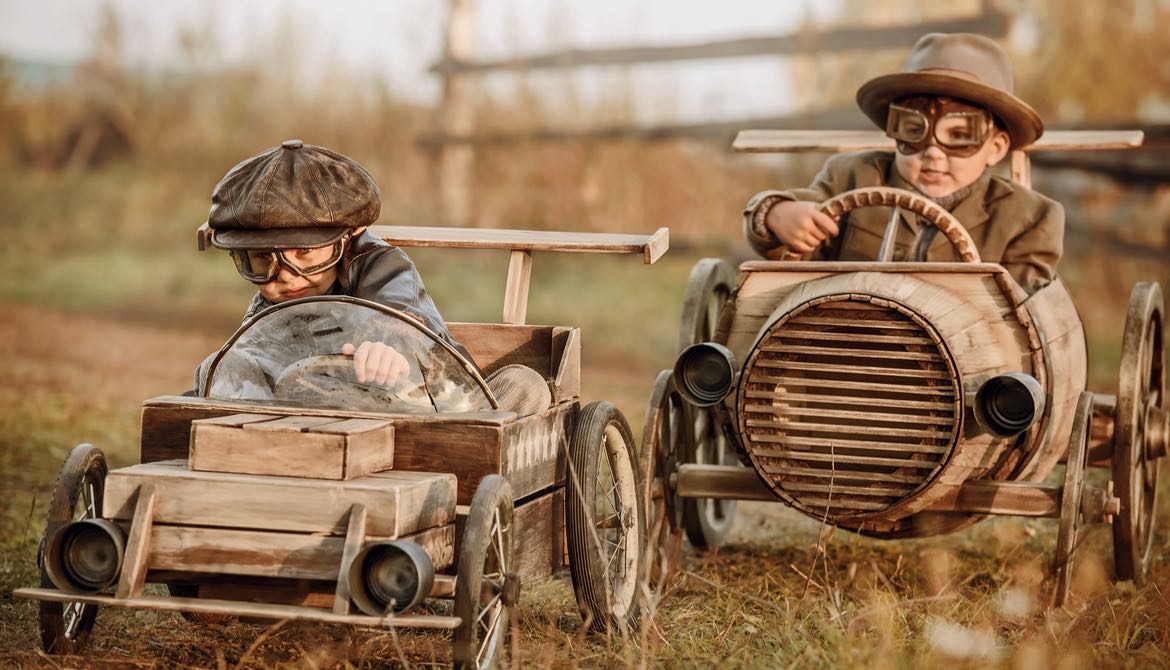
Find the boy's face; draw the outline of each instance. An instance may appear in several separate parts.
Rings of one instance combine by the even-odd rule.
[[[307,276],[301,276],[282,264],[276,278],[268,282],[257,286],[260,293],[269,301],[275,304],[299,298],[324,295],[330,290],[337,278],[337,266],[335,265],[319,273]]]
[[[260,293],[271,303],[280,303],[296,299],[327,294],[337,280],[339,263],[350,238],[364,232],[364,227],[355,230],[336,243],[321,247],[296,249],[232,251],[237,268],[243,276],[256,284]]]
[[[985,170],[1004,158],[1010,145],[1008,134],[993,125],[987,112],[981,108],[956,100],[939,97],[917,96],[895,104],[921,112],[921,120],[908,119],[904,124],[924,123],[922,140],[917,142],[899,141],[895,159],[895,166],[902,178],[926,195],[935,198],[948,196],[970,185],[979,179]],[[887,128],[887,133],[898,139],[898,135]]]

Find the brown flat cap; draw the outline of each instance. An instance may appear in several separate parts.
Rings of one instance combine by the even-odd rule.
[[[1006,54],[995,41],[985,36],[968,33],[931,33],[925,35],[916,43],[901,72],[880,76],[865,83],[858,89],[856,100],[862,111],[880,128],[885,129],[889,103],[908,95],[935,95],[962,99],[986,108],[1004,124],[1011,139],[1011,148],[1021,148],[1031,144],[1042,135],[1044,127],[1040,116],[1033,108],[1013,94],[1013,79],[1011,65]]]
[[[380,191],[370,174],[355,161],[323,147],[305,144],[299,140],[288,140],[281,145],[247,159],[232,168],[214,188],[208,222],[213,231],[212,244],[223,249],[315,247],[333,243],[349,230],[374,223],[380,215]]]

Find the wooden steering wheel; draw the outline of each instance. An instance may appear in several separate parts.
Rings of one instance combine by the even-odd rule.
[[[865,187],[844,192],[818,205],[818,211],[835,218],[857,209],[874,206],[898,207],[913,212],[934,226],[952,243],[959,255],[961,261],[971,263],[982,262],[974,242],[965,228],[952,214],[925,197],[910,191],[889,187]],[[774,260],[799,260],[802,256],[782,246],[765,255]]]

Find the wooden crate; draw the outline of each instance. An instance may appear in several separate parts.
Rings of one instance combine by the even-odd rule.
[[[190,470],[347,480],[393,467],[393,425],[386,420],[313,416],[284,416],[243,413],[193,421],[191,427]]]
[[[129,466],[111,471],[107,477],[103,511],[105,519],[131,520],[140,486],[155,484],[159,492],[151,519],[158,524],[345,535],[351,506],[361,503],[368,511],[367,535],[382,538],[393,538],[453,522],[455,513],[456,478],[452,474],[388,471],[346,481],[192,471],[181,459]]]

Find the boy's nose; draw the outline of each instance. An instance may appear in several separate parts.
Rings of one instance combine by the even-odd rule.
[[[933,141],[922,151],[924,158],[939,159],[945,158],[946,154],[936,142]]]

